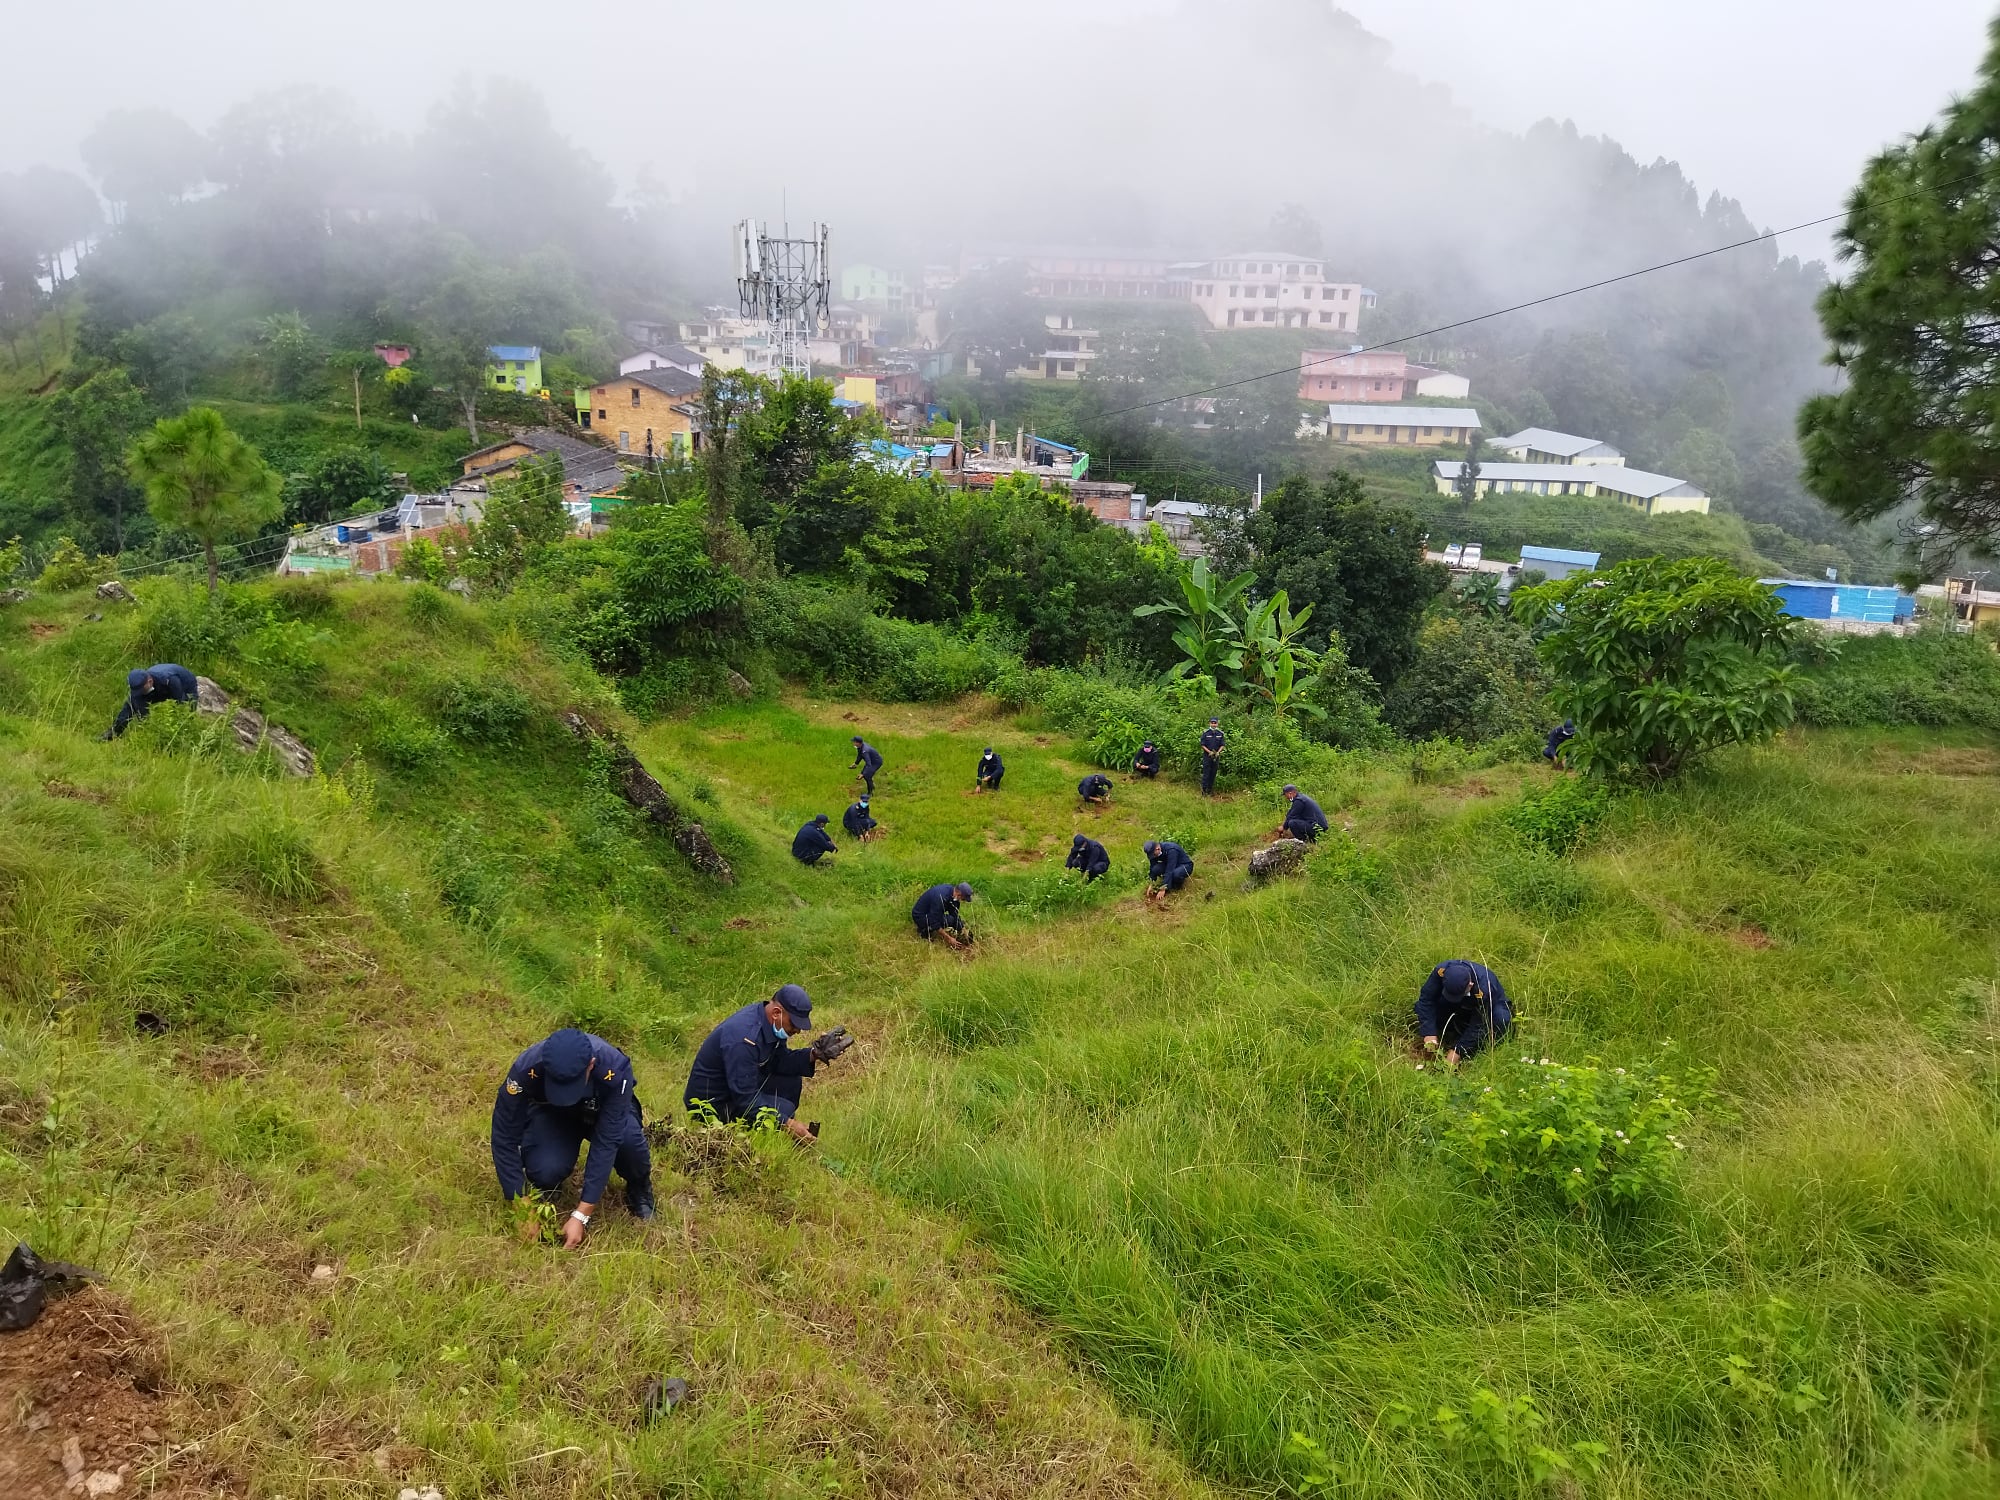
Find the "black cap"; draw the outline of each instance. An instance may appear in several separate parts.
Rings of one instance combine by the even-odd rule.
[[[1160,841],[1156,840],[1148,840],[1142,846],[1142,851],[1150,855],[1160,848]]]
[[[780,987],[772,998],[783,1006],[792,1024],[791,1030],[801,1032],[812,1029],[810,1017],[812,1003],[806,991],[800,985],[789,983]]]
[[[869,806],[869,798],[866,796],[862,796],[858,801],[858,806],[865,808]]]
[[[1087,840],[1085,835],[1079,832],[1073,836],[1073,848],[1082,846]]]
[[[1208,720],[1211,726],[1219,726],[1219,717],[1212,717]]]
[[[1298,791],[1297,785],[1288,783],[1282,787],[1282,793],[1288,795],[1296,795]]]
[[[1142,749],[1150,749],[1154,748],[1154,742],[1149,739],[1142,743]]]
[[[815,815],[811,821],[815,824],[826,824],[829,820],[829,814],[821,813]]]
[[[983,755],[990,756],[994,753],[993,749],[990,745],[984,748]]]
[[[969,900],[974,898],[973,888],[968,884],[961,882],[955,885],[954,892],[957,898],[961,900]]]
[[[573,1028],[565,1028],[552,1034],[543,1044],[540,1065],[546,1103],[555,1107],[575,1106],[589,1093],[592,1052],[590,1040],[583,1031]]]
[[[863,737],[857,734],[851,737],[851,742],[857,744],[863,743]]]
[[[1461,960],[1453,960],[1442,965],[1439,971],[1445,995],[1454,998],[1460,998],[1467,994],[1473,984],[1473,972],[1470,964]]]

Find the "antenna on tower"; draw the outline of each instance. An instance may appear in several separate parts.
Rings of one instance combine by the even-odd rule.
[[[828,229],[815,222],[808,238],[771,237],[768,227],[747,219],[736,224],[735,255],[741,314],[764,322],[772,370],[810,376],[810,343],[826,320],[830,303]]]

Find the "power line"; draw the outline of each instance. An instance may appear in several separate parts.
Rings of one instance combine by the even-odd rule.
[[[1675,258],[1494,310],[1329,356],[1323,360],[1303,362],[1171,396],[1156,398],[1101,413],[1102,420],[1286,375],[1296,375],[1308,369],[1354,355],[1381,351],[1401,344],[1469,326],[1760,243],[1848,217],[1850,210],[1843,210],[1807,221]],[[1985,174],[1971,173],[1929,187],[1875,200],[1875,207],[1948,189]]]

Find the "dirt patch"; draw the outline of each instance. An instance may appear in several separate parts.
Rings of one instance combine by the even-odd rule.
[[[56,625],[40,622],[32,622],[27,627],[30,634],[37,642],[47,640],[61,633],[62,627]]]
[[[1035,736],[1033,743],[1040,748],[1046,748],[1053,742],[1048,736]]]
[[[1926,774],[1950,777],[1986,777],[2000,775],[2000,753],[1977,747],[1956,747],[1894,755],[1902,774]]]
[[[1498,794],[1492,788],[1481,779],[1473,778],[1467,780],[1463,786],[1464,791],[1469,795],[1477,797],[1490,797]]]
[[[48,796],[84,801],[100,805],[107,804],[111,800],[108,794],[99,791],[79,787],[58,777],[44,782],[44,791]]]
[[[1036,863],[1043,857],[1041,851],[1032,847],[1022,847],[1012,850],[1008,857],[1016,862],[1025,863]]]
[[[754,917],[740,915],[726,920],[722,925],[727,929],[736,930],[743,930],[755,928],[762,924]]]
[[[1774,940],[1766,929],[1759,924],[1752,922],[1746,922],[1731,930],[1728,935],[1731,941],[1748,948],[1762,950],[1774,947]]]
[[[66,1500],[75,1495],[144,1494],[150,1497],[189,1497],[215,1493],[213,1476],[173,1472],[164,1401],[156,1385],[160,1362],[154,1345],[116,1295],[90,1288],[52,1304],[33,1327],[0,1337],[0,1493],[12,1500]]]

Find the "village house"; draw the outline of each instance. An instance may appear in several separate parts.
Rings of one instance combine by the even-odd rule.
[[[615,454],[600,445],[550,428],[521,428],[513,436],[470,453],[461,460],[462,476],[453,493],[484,490],[490,480],[503,476],[529,459],[554,455],[563,463],[566,497],[574,500],[617,490],[625,476]]]
[[[1336,442],[1366,445],[1417,447],[1462,443],[1480,428],[1480,417],[1472,408],[1360,404],[1330,404],[1325,434]]]
[[[391,369],[400,368],[412,359],[412,349],[408,344],[383,342],[373,345],[373,353]]]
[[[488,383],[493,389],[506,389],[524,393],[540,390],[543,383],[542,352],[538,346],[524,345],[501,345],[489,347]]]
[[[1408,363],[1404,355],[1396,351],[1349,352],[1311,348],[1301,354],[1298,395],[1301,400],[1313,402],[1372,403],[1398,403],[1409,396]]]
[[[1678,513],[1708,514],[1711,498],[1698,486],[1677,477],[1659,475],[1608,462],[1590,464],[1481,462],[1474,484],[1477,496],[1508,493],[1614,499],[1648,516]],[[1454,493],[1465,463],[1459,460],[1439,460],[1434,466],[1434,484],[1439,493]]]
[[[1043,349],[1039,355],[1031,355],[1026,363],[1005,373],[1012,379],[1070,381],[1080,380],[1088,371],[1091,362],[1099,357],[1098,342],[1101,336],[1099,330],[1078,326],[1070,313],[1045,315],[1043,322],[1046,330]]]
[[[1327,282],[1320,258],[1270,251],[1236,253],[1190,268],[1186,294],[1213,329],[1221,330],[1254,326],[1353,332],[1359,329],[1361,311],[1374,304],[1375,294],[1358,284]]]
[[[625,376],[647,369],[672,368],[699,379],[705,362],[700,354],[679,343],[669,343],[659,347],[650,347],[629,355],[619,361],[619,375]]]
[[[1507,437],[1494,439],[1493,449],[1520,463],[1533,464],[1599,465],[1624,465],[1625,454],[1611,445],[1594,439],[1534,427],[1530,427]]]
[[[701,390],[701,379],[680,369],[666,366],[635,371],[590,389],[591,429],[599,436],[614,443],[620,455],[658,457],[693,452],[697,425],[691,401]]]

